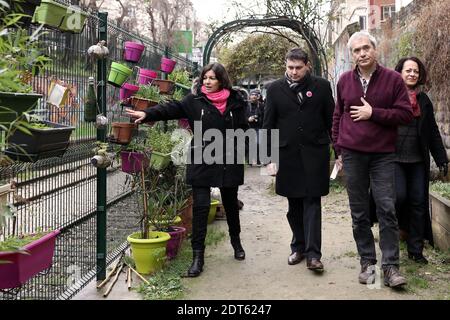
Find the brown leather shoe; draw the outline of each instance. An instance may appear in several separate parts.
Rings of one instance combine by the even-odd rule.
[[[293,252],[288,258],[288,264],[290,265],[294,265],[300,263],[305,257],[302,253],[298,252]]]
[[[369,262],[365,262],[361,267],[361,271],[358,278],[360,284],[371,284],[375,283],[376,278],[375,267],[376,267],[374,263]]]
[[[398,267],[393,265],[390,265],[386,267],[383,267],[384,277],[384,284],[392,288],[397,288],[406,284],[407,283],[405,278],[400,274]]]
[[[307,259],[307,268],[311,270],[318,271],[323,271],[324,267],[322,263],[319,259],[315,258],[310,258],[312,259]]]

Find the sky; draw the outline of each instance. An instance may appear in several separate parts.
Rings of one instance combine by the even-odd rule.
[[[197,15],[197,19],[201,21],[206,22],[213,20],[220,20],[226,16],[227,10],[229,6],[231,6],[232,1],[228,0],[191,0]],[[234,10],[233,13],[234,16]]]
[[[206,23],[213,20],[224,20],[231,21],[235,16],[235,11],[232,7],[232,2],[238,2],[246,5],[247,6],[252,3],[256,2],[258,0],[195,0],[191,0],[197,15],[197,19]]]

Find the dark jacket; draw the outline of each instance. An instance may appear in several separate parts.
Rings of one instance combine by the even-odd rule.
[[[410,122],[413,118],[412,110],[405,84],[399,74],[378,64],[376,69],[373,73],[368,86],[365,99],[372,107],[372,115],[370,119],[365,121],[354,122],[350,115],[350,106],[362,106],[361,97],[364,97],[363,88],[356,68],[343,74],[338,81],[337,88],[336,105],[333,117],[333,140],[336,153],[341,154],[341,148],[357,151],[378,153],[389,152],[395,152],[395,145],[397,134],[397,126]]]
[[[300,105],[296,93],[290,89],[288,84],[284,78],[274,82],[268,87],[264,118],[263,129],[279,129],[279,164],[276,179],[276,194],[287,197],[319,197],[329,193],[329,166],[330,154],[329,149],[334,102],[329,81],[312,75],[302,91],[304,99]]]
[[[265,105],[264,107],[264,102],[260,101],[258,101],[255,103],[249,102],[247,108],[246,116],[248,121],[248,117],[255,116],[257,121],[249,122],[248,123],[249,127],[251,128],[255,128],[259,129],[262,128],[264,119],[264,111]]]
[[[440,166],[445,163],[448,163],[447,153],[444,147],[440,133],[434,117],[433,105],[426,93],[420,92],[417,97],[421,112],[420,118],[417,122],[417,132],[420,143],[420,147],[425,164],[426,172],[425,171],[426,180],[425,178],[426,184],[423,186],[426,191],[427,203],[429,202],[428,197],[430,169],[430,152],[437,165]],[[433,240],[431,224],[431,219],[428,206],[427,205],[424,223],[425,227],[425,237],[433,246]],[[373,222],[377,222],[374,203],[372,201],[372,207],[373,209],[371,213]],[[409,212],[401,210],[403,211],[397,213],[398,216],[406,217]],[[404,209],[408,209],[406,205]]]
[[[226,164],[225,158],[227,153],[222,152],[222,160],[212,164],[206,164],[202,156],[199,163],[194,163],[195,149],[200,147],[203,152],[212,141],[207,141],[203,139],[203,133],[209,129],[216,129],[220,131],[225,138],[226,129],[240,129],[245,130],[248,128],[247,121],[245,114],[246,103],[241,94],[232,89],[229,99],[228,97],[226,112],[222,115],[218,110],[206,97],[203,93],[197,94],[189,94],[180,102],[174,101],[148,108],[146,114],[145,122],[186,118],[194,132],[194,137],[191,143],[191,152],[190,163],[187,164],[186,181],[189,185],[200,187],[234,187],[243,184],[244,180],[244,165],[236,162],[238,157],[237,152],[237,145],[236,140],[233,144],[234,150],[234,164]],[[194,121],[201,122],[202,132],[200,139],[196,139],[196,127],[194,127]],[[224,150],[226,146],[225,141],[223,141]]]

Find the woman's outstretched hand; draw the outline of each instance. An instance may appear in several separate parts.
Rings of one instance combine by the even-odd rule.
[[[137,111],[130,109],[125,109],[126,113],[126,115],[130,116],[132,118],[137,120],[133,121],[138,124],[142,123],[142,122],[145,118],[146,117],[146,113],[142,111]]]

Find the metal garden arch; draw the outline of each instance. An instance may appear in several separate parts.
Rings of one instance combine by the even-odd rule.
[[[268,27],[275,26],[288,28],[300,34],[305,39],[309,49],[312,54],[312,61],[315,74],[327,77],[327,72],[326,55],[324,50],[316,36],[313,30],[301,22],[290,17],[282,16],[274,16],[258,18],[257,16],[251,16],[245,19],[234,20],[223,25],[212,34],[208,40],[204,50],[203,59],[203,65],[208,64],[211,56],[212,50],[219,40],[228,33],[235,32],[248,27]]]

